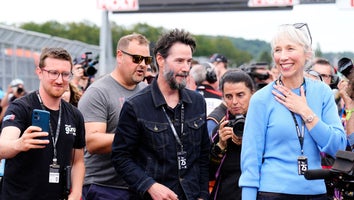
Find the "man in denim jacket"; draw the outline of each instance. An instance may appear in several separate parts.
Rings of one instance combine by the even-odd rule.
[[[168,199],[191,200],[208,198],[208,166],[209,160],[208,156],[210,144],[206,123],[206,103],[201,95],[185,88],[186,82],[192,59],[192,54],[196,46],[195,41],[188,32],[182,30],[174,29],[160,38],[155,47],[154,53],[159,71],[157,78],[150,85],[127,100],[124,104],[121,112],[112,147],[112,161],[117,172],[121,174],[130,187],[134,199]]]

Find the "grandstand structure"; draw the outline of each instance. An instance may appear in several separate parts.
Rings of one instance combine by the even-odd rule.
[[[34,90],[38,88],[39,80],[35,73],[35,64],[34,59],[38,59],[42,48],[47,47],[64,47],[72,55],[73,59],[86,52],[92,52],[92,58],[96,57],[100,54],[100,50],[99,46],[87,44],[79,41],[71,40],[36,32],[21,29],[10,26],[0,25],[0,85],[5,92],[12,79],[18,78],[24,81],[26,90],[29,91]]]

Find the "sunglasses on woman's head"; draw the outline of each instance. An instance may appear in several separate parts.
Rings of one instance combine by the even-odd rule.
[[[141,55],[137,55],[131,54],[122,50],[119,50],[123,53],[132,57],[132,58],[133,63],[139,64],[144,60],[146,65],[148,65],[152,63],[152,57],[150,56],[146,56],[146,57]]]
[[[297,29],[304,31],[306,31],[308,37],[310,41],[310,44],[312,44],[312,37],[307,23],[296,23],[292,24],[285,24],[283,25],[288,25],[292,26]]]

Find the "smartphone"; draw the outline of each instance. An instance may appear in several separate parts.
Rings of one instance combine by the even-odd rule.
[[[34,109],[32,113],[32,125],[35,126],[41,127],[43,132],[48,132],[49,134],[50,127],[49,129],[50,112],[46,111],[47,110]],[[48,139],[48,137],[42,137],[39,139]]]

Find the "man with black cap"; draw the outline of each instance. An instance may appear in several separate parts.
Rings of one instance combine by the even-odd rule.
[[[227,70],[227,65],[228,61],[226,57],[223,55],[216,53],[210,57],[210,61],[208,62],[212,63],[215,67],[218,80],[220,80],[220,79],[222,76]]]

